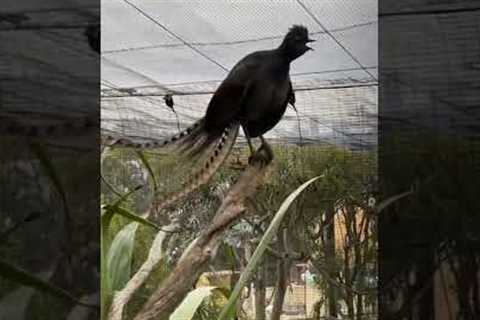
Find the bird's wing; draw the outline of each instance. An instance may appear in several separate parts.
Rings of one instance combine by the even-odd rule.
[[[257,55],[253,54],[246,57],[239,62],[235,66],[214,94],[209,104],[205,118],[207,130],[221,130],[239,116],[242,111],[243,104],[248,95],[251,83],[256,71],[260,66],[262,59]]]

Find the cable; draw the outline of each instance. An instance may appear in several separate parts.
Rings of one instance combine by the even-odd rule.
[[[360,84],[342,85],[324,86],[301,88],[295,89],[296,92],[306,91],[325,90],[346,89],[350,88],[367,87],[373,87],[378,86],[378,83],[364,83]],[[128,94],[126,95],[113,95],[103,96],[102,99],[108,99],[134,97],[149,97],[164,96],[164,94]],[[210,95],[215,93],[215,91],[199,91],[195,92],[180,92],[175,95],[181,96],[198,95]]]
[[[368,142],[362,139],[356,137],[352,134],[349,134],[345,132],[328,125],[325,124],[320,121],[309,116],[303,113],[299,112],[297,113],[300,115],[301,115],[306,118],[331,130],[335,132],[343,135],[347,137],[352,138],[364,144],[367,144],[368,146]]]
[[[415,11],[407,11],[393,12],[389,12],[379,13],[379,18],[384,18],[400,16],[428,15],[448,14],[463,13],[468,13],[473,12],[480,11],[480,7],[464,7],[466,8],[444,9],[423,10]]]
[[[172,110],[164,105],[163,103],[157,103],[157,101],[153,101],[146,96],[134,96],[130,93],[128,93],[128,95],[139,99],[149,103],[155,106],[156,107],[158,107],[158,105],[161,105],[169,110]],[[109,87],[114,90],[121,91],[121,88],[120,88],[111,82],[107,80],[103,79],[104,80],[101,80],[105,86]]]
[[[329,30],[325,29],[315,16],[299,1],[298,1],[305,11],[319,24],[323,31],[315,32],[311,34],[326,34],[336,42],[350,57],[360,67],[331,70],[327,70],[312,72],[304,72],[291,75],[294,76],[300,76],[339,72],[344,72],[361,70],[368,74],[375,82],[352,83],[348,84],[350,81],[345,80],[342,84],[300,88],[295,91],[331,90],[364,87],[378,87],[377,79],[369,71],[369,69],[375,69],[378,67],[367,67],[362,65],[356,57],[333,36],[332,32],[342,31],[362,26],[371,25],[379,22],[377,21],[371,21],[363,24],[353,25],[343,28]],[[171,47],[186,46],[212,63],[213,63],[228,73],[228,69],[210,57],[205,54],[193,46],[224,45],[229,45],[280,38],[284,36],[269,37],[236,41],[217,42],[189,43],[180,36],[176,34],[161,23],[153,18],[141,9],[127,0],[123,1],[129,5],[137,11],[143,16],[154,23],[172,36],[179,40],[182,44],[169,44],[130,48],[107,51],[102,52],[102,54],[148,49],[158,47]],[[143,94],[134,91],[135,89],[144,88],[151,88],[154,92],[156,87],[162,91],[172,92],[169,86],[193,85],[188,92],[175,92],[172,94],[185,96],[194,95],[214,94],[207,83],[212,83],[212,86],[223,80],[207,80],[172,84],[156,86],[141,86],[134,88],[123,88],[123,90],[133,89],[131,91],[117,94],[113,91],[111,96],[104,95],[101,99],[113,99],[125,97],[148,98],[146,97],[164,96],[165,93]],[[315,115],[309,116],[301,112],[301,116],[342,135],[361,142],[360,146],[371,145],[371,143],[366,140],[360,138],[354,133],[349,133],[345,131],[323,123],[315,118]],[[297,122],[299,133],[298,137],[293,137],[288,140],[293,140],[307,143],[314,140],[302,136],[300,124],[301,118],[297,113]],[[342,138],[334,134],[330,137],[326,137],[327,140],[336,142],[337,140],[341,142]],[[289,129],[284,131],[288,136],[292,136],[292,131]],[[290,128],[291,123],[287,122],[285,128]],[[206,86],[196,86],[194,85],[207,84]],[[105,94],[110,90],[102,90]],[[168,122],[162,121],[161,123],[165,124]],[[169,121],[166,127],[170,127]],[[201,89],[198,91],[193,91],[196,89]],[[330,115],[335,117],[335,113]],[[277,133],[279,128],[276,128]],[[320,132],[325,131],[320,129]]]
[[[79,23],[75,24],[70,24],[72,25],[64,24],[37,24],[19,25],[15,25],[2,27],[1,26],[0,31],[7,31],[30,30],[53,29],[84,29],[92,25],[97,25],[94,23]]]
[[[211,79],[213,80],[205,80],[193,81],[173,83],[163,84],[161,89],[166,90],[171,92],[175,95],[182,92],[175,93],[175,90],[172,90],[171,87],[186,85],[195,85],[209,83],[219,83],[223,81],[223,79],[217,80]],[[334,73],[364,70],[361,68],[346,68],[342,69],[338,69],[318,71],[293,73],[291,75],[292,77],[297,76],[315,75],[322,74]],[[156,88],[150,85],[146,85],[144,86],[138,86],[134,87],[122,88],[124,90],[135,90],[149,88]],[[377,69],[377,66],[365,67],[368,69]]]
[[[108,58],[102,56],[102,60],[103,59],[114,66],[123,70],[129,72],[142,78],[157,85],[163,89],[166,90],[168,90],[169,89],[164,87],[164,86],[154,79],[144,74],[124,65],[118,63]]]
[[[11,11],[7,10],[2,12],[2,14],[9,15],[21,14],[25,14],[36,13],[34,14],[45,13],[50,14],[54,12],[84,12],[90,10],[98,10],[100,6],[93,6],[89,5],[85,6],[75,5],[77,6],[68,7],[44,8],[28,9],[15,11]]]
[[[153,18],[141,9],[133,4],[127,0],[123,1],[128,4],[135,9],[141,14],[148,19],[160,27],[164,30],[187,46],[198,54],[200,55],[209,61],[213,63],[222,69],[227,72],[229,72],[229,69],[228,69],[213,59],[208,56],[204,53],[191,45],[182,38],[170,30],[162,24]]]
[[[196,46],[210,46],[231,45],[258,42],[269,40],[283,39],[284,35],[279,36],[275,36],[263,37],[252,39],[240,40],[234,41],[212,42],[193,42],[189,45]],[[147,46],[126,48],[121,49],[109,50],[102,51],[102,54],[110,54],[126,52],[133,51],[146,50],[160,48],[171,48],[183,46],[186,44],[182,43],[180,44],[160,44]],[[333,29],[329,31],[333,32],[345,31],[353,29],[366,26],[378,23],[378,21],[371,21],[359,24],[354,24],[349,26]],[[312,35],[316,35],[325,34],[325,31],[319,31],[310,33]]]
[[[297,0],[297,2],[306,12],[325,32],[325,33],[333,39],[337,44],[337,45],[341,47],[343,51],[349,55],[351,59],[355,61],[362,69],[365,72],[376,82],[379,81],[373,75],[373,74],[368,71],[361,63],[345,46],[340,43],[338,39],[337,40],[330,31],[326,29],[316,16],[300,1],[302,0]]]

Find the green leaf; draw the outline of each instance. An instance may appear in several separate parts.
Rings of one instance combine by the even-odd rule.
[[[157,230],[161,230],[160,226],[159,226],[152,222],[140,216],[133,213],[126,209],[116,206],[105,205],[104,208],[107,212],[109,211],[114,214],[118,214],[127,218],[134,221],[149,227],[151,227]]]
[[[300,186],[286,198],[280,207],[262,238],[245,269],[242,273],[237,283],[221,313],[218,320],[225,320],[233,318],[235,312],[236,302],[243,288],[251,279],[268,245],[276,233],[289,207],[298,196],[305,188],[316,180],[323,176],[323,175],[311,179]]]
[[[24,286],[30,287],[40,291],[46,293],[50,294],[59,298],[66,299],[80,305],[93,308],[99,308],[98,305],[93,305],[82,302],[63,289],[45,281],[37,276],[33,275],[22,269],[0,260],[0,276],[4,278]]]
[[[58,174],[57,176],[57,171],[50,160],[42,146],[38,144],[33,143],[29,145],[35,155],[36,155],[44,169],[47,175],[50,179],[61,198],[65,208],[65,212],[68,219],[70,218],[70,213],[65,192],[60,179]]]
[[[103,182],[107,187],[111,191],[116,195],[120,197],[122,197],[122,194],[118,191],[116,190],[114,186],[107,181],[101,173],[100,176],[101,182]]]
[[[170,316],[169,320],[191,320],[204,299],[210,296],[212,293],[212,291],[217,288],[213,286],[209,286],[205,287],[200,287],[195,289],[188,293],[188,294],[182,302]]]
[[[109,301],[113,294],[112,279],[111,281],[112,273],[111,269],[107,263],[107,250],[109,254],[114,254],[111,250],[113,243],[113,241],[109,251],[108,245],[110,237],[109,231],[111,220],[116,213],[124,216],[130,219],[157,229],[159,229],[158,226],[126,210],[119,207],[121,203],[125,201],[129,196],[142,187],[143,186],[138,186],[131,190],[115,201],[113,205],[105,205],[101,206],[101,285],[101,301],[102,309],[101,319],[105,319],[105,311],[108,310]]]
[[[135,234],[139,224],[135,222],[132,222],[121,229],[116,235],[108,251],[106,259],[106,273],[107,287],[111,292],[121,290],[131,277],[131,268]]]
[[[103,205],[102,208],[105,209],[105,207],[109,206],[112,207],[117,207],[121,205],[130,195],[139,190],[144,186],[140,185],[131,190],[126,193],[118,199],[111,205]]]
[[[386,199],[381,202],[376,206],[375,207],[375,211],[377,214],[384,210],[387,207],[393,203],[413,193],[413,189],[412,189],[393,196]]]
[[[106,311],[108,310],[108,302],[112,291],[109,286],[107,266],[106,261],[106,242],[103,223],[103,218],[102,220],[101,237],[100,241],[101,241],[101,254],[100,278],[101,284],[100,282],[101,288],[101,320],[105,319],[106,315]]]
[[[152,179],[154,191],[156,191],[158,186],[156,180],[154,173],[154,172],[147,159],[144,154],[140,151],[136,150],[136,153],[145,167],[149,173],[149,174]]]
[[[154,223],[149,222],[124,209],[119,208],[120,204],[126,200],[130,195],[142,188],[142,186],[138,186],[126,193],[118,199],[111,205],[102,205],[100,209],[101,209],[101,236],[102,250],[102,254],[106,253],[108,249],[107,244],[110,238],[109,229],[111,220],[115,213],[126,216],[131,219],[138,222],[151,226]],[[157,225],[153,226],[158,229]]]

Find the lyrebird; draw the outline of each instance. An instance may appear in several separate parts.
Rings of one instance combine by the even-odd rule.
[[[251,138],[259,137],[265,145],[263,134],[272,129],[281,119],[289,102],[294,107],[295,97],[289,75],[290,63],[312,48],[306,44],[315,40],[308,38],[308,31],[304,26],[295,25],[289,30],[279,47],[271,50],[257,51],[247,55],[236,64],[214,93],[210,101],[204,117],[185,130],[165,141],[155,141],[144,143],[136,143],[127,139],[114,139],[109,137],[112,146],[123,146],[141,149],[154,148],[173,145],[177,146],[191,157],[206,156],[207,160],[199,172],[195,174],[185,189],[164,201],[162,207],[175,201],[200,185],[206,183],[227,157],[236,139],[240,127],[243,128],[251,152],[253,153]]]

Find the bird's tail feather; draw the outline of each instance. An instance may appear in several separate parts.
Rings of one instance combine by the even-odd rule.
[[[50,138],[59,137],[78,136],[92,129],[98,128],[99,123],[97,117],[89,115],[76,119],[65,119],[61,120],[56,123],[40,122],[37,124],[30,124],[16,120],[14,117],[5,117],[0,115],[0,135],[35,138]]]
[[[195,159],[204,154],[210,149],[217,144],[217,142],[223,139],[226,139],[229,133],[230,127],[226,127],[224,130],[217,133],[208,132],[205,130],[200,130],[193,132],[180,142],[178,143],[179,147],[181,153],[185,155],[191,160]]]
[[[194,173],[181,190],[168,195],[163,201],[152,204],[154,211],[159,212],[163,209],[171,205],[175,202],[186,196],[199,187],[207,183],[226,159],[234,144],[238,135],[240,125],[237,123],[233,123],[226,127],[220,136],[208,144],[211,145],[215,142],[215,146],[208,155],[208,158],[200,169]],[[213,138],[206,138],[199,135],[196,138],[192,137],[184,147],[191,153],[193,149],[196,154],[205,150],[205,145],[208,140]],[[195,142],[200,143],[198,146],[195,146]]]
[[[165,140],[161,140],[153,139],[148,142],[140,141],[136,142],[135,140],[127,138],[116,138],[112,136],[105,136],[102,143],[111,147],[125,147],[139,149],[146,149],[161,148],[171,146],[176,146],[181,145],[183,141],[187,140],[191,136],[195,136],[200,133],[204,131],[204,119],[202,118],[184,130],[177,134]]]

